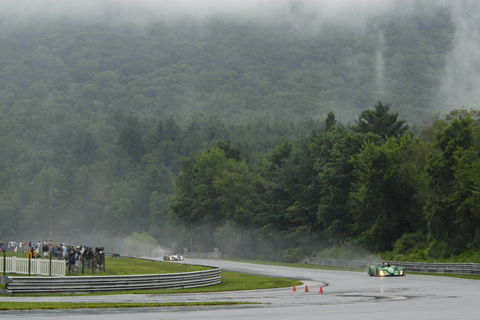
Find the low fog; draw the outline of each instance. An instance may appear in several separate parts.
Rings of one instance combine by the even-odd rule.
[[[478,108],[479,104],[480,93],[479,89],[480,85],[480,3],[477,1],[458,1],[451,5],[453,19],[456,29],[453,48],[447,59],[446,67],[441,89],[439,93],[440,101],[446,101],[448,105],[459,107],[464,106],[468,108]]]

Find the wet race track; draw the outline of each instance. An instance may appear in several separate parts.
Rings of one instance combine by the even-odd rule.
[[[304,281],[304,285],[296,287],[296,293],[290,288],[233,292],[190,294],[158,295],[129,295],[29,298],[0,296],[0,301],[36,301],[101,302],[179,302],[224,301],[245,301],[262,303],[262,305],[150,308],[81,310],[24,311],[8,312],[0,311],[0,318],[11,319],[101,319],[123,320],[160,319],[174,318],[185,319],[234,319],[238,318],[263,319],[449,319],[480,319],[480,281],[431,276],[409,275],[402,277],[377,278],[368,276],[366,272],[355,272],[320,270],[270,266],[215,260],[189,259],[183,263],[220,266],[223,270],[278,277],[292,278]],[[321,286],[324,294],[318,294]],[[305,285],[308,286],[309,292],[305,292]]]

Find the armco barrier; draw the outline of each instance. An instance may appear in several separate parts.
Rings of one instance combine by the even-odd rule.
[[[221,268],[213,268],[212,270],[198,271],[194,272],[170,274],[139,275],[117,276],[96,276],[74,277],[7,277],[1,281],[6,283],[5,289],[6,293],[82,293],[94,292],[117,291],[160,289],[173,289],[190,288],[208,286],[217,284],[221,282]]]
[[[199,259],[208,258],[220,258],[222,257],[222,253],[220,252],[205,252],[201,253],[195,252],[188,252],[183,254],[183,256],[186,258],[201,258]]]
[[[467,274],[480,275],[480,264],[474,263],[420,263],[406,262],[390,261],[392,264],[402,266],[404,267],[406,272],[431,273],[442,273]],[[377,261],[347,260],[318,258],[313,257],[304,257],[304,263],[338,267],[367,269],[371,262],[379,262]]]

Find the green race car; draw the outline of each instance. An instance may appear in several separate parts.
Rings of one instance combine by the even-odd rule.
[[[381,262],[383,263],[371,264],[370,265],[367,272],[370,276],[376,276],[380,277],[387,276],[405,276],[404,267],[391,265],[390,261],[386,263],[385,262]]]

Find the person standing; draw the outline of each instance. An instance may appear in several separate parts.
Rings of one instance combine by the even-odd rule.
[[[93,251],[93,250],[90,246],[90,249],[89,247],[86,253],[86,268],[90,268],[94,254]]]
[[[40,256],[42,249],[41,243],[42,242],[38,241],[35,247],[36,255],[38,257]]]
[[[48,252],[49,256],[52,256],[52,258],[55,258],[54,254],[53,256],[54,250],[54,248],[52,244],[50,243],[48,243]]]
[[[73,246],[71,246],[70,250],[67,257],[68,263],[68,275],[72,275],[73,277],[75,270],[75,261],[76,263],[75,255],[75,251]]]
[[[75,252],[75,259],[76,261],[75,266],[80,268],[81,266],[81,259],[80,261],[81,253],[81,247],[79,246],[77,246]],[[77,271],[75,268],[75,272]]]
[[[27,258],[30,259],[35,259],[36,257],[36,252],[31,246],[30,249],[27,255]]]

